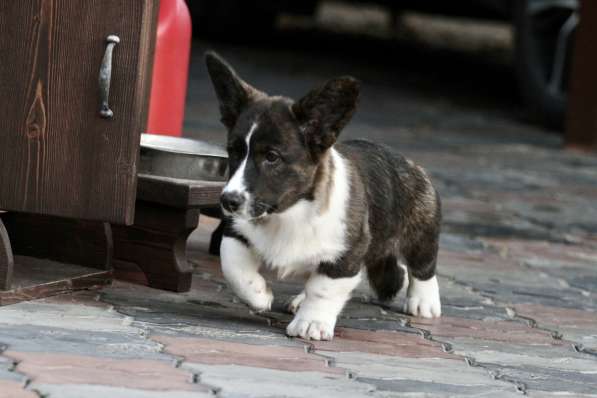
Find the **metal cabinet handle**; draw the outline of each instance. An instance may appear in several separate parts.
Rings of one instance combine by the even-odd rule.
[[[112,55],[115,45],[120,42],[120,38],[115,35],[110,35],[106,38],[107,43],[105,52],[100,69],[99,76],[99,83],[101,102],[100,114],[102,118],[111,119],[113,116],[113,112],[109,106],[109,96],[112,68]]]

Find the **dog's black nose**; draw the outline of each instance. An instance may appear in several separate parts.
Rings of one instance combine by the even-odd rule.
[[[224,209],[230,212],[236,212],[244,202],[244,197],[241,193],[235,192],[227,192],[222,194],[221,199],[221,203]]]

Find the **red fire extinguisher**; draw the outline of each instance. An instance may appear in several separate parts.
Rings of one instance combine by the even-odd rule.
[[[176,136],[181,136],[183,123],[188,77],[189,60],[192,32],[190,15],[185,0],[161,0],[158,20],[157,37],[154,62],[147,131],[149,133]]]

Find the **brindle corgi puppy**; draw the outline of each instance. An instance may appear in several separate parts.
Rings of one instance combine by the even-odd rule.
[[[259,271],[264,266],[277,270],[280,276],[298,273],[309,275],[303,292],[293,299],[288,308],[296,315],[286,329],[287,335],[317,340],[332,340],[338,315],[365,273],[380,300],[392,300],[409,277],[405,311],[415,316],[438,317],[441,312],[439,289],[435,273],[441,217],[440,199],[425,171],[390,148],[363,140],[337,142],[338,135],[350,120],[357,106],[359,83],[352,77],[333,78],[297,101],[281,96],[270,96],[241,80],[229,65],[215,53],[207,52],[205,61],[220,104],[221,121],[227,127],[230,178],[222,193],[221,201],[224,217],[224,235],[220,250],[223,274],[236,294],[254,310],[263,311],[271,309],[273,295]]]

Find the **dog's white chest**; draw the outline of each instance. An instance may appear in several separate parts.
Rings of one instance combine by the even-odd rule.
[[[233,226],[250,241],[252,247],[262,258],[267,265],[277,269],[282,276],[294,273],[308,272],[312,271],[322,262],[334,262],[346,251],[346,211],[350,187],[348,171],[344,159],[332,149],[332,155],[334,163],[333,185],[328,203],[322,208],[322,204],[315,201],[301,200],[282,213],[272,215],[270,219],[262,223],[254,223],[244,220],[234,220]]]
[[[328,215],[314,215],[313,203],[301,201],[283,215],[274,217],[265,224],[261,225],[252,225],[247,222],[235,222],[235,227],[248,238],[254,250],[262,257],[266,264],[279,270],[281,275],[312,271],[321,261],[335,261],[345,250],[345,227],[343,219],[334,219]]]

